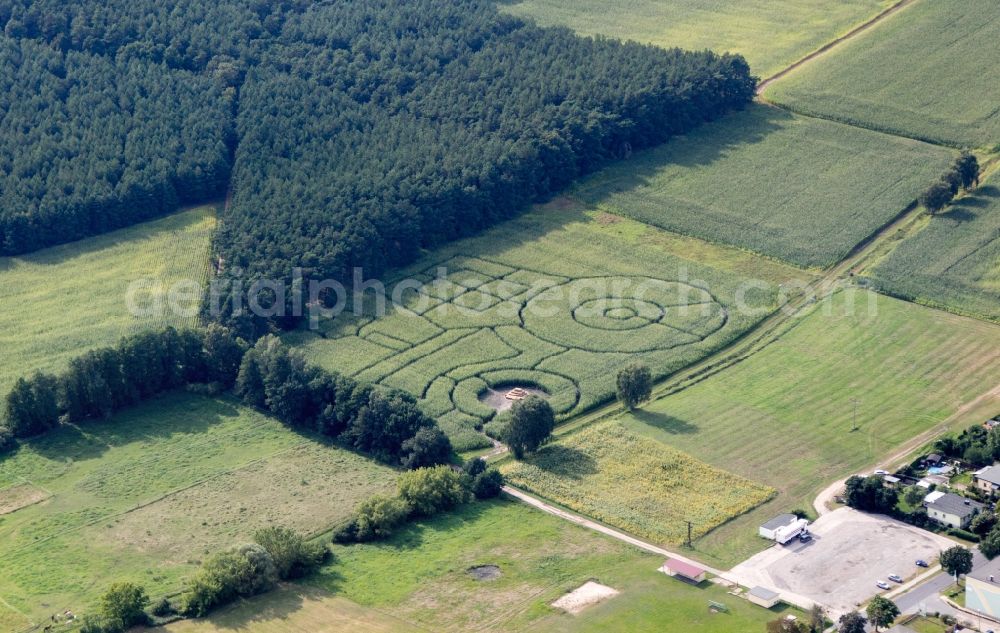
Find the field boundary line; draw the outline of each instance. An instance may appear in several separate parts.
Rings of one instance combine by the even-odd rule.
[[[913,3],[917,0],[899,0],[899,1],[842,35],[832,40],[783,69],[758,83],[756,94],[759,96],[772,84],[843,43],[872,28],[901,10]]]

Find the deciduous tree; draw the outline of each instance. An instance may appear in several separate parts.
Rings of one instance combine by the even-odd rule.
[[[865,628],[867,624],[867,619],[855,610],[841,616],[838,622],[839,626],[838,629],[839,633],[865,633]]]
[[[617,396],[627,409],[632,410],[650,398],[652,389],[652,374],[648,366],[639,362],[635,362],[621,369],[617,377]]]
[[[548,440],[555,426],[555,416],[551,406],[545,399],[532,395],[515,403],[511,408],[508,423],[504,431],[503,441],[507,444],[517,459],[522,459],[526,453],[533,452]]]
[[[875,628],[876,632],[882,627],[888,627],[892,625],[896,618],[900,615],[900,611],[895,603],[888,599],[881,596],[874,596],[867,606],[866,613],[869,621]]]
[[[940,563],[943,569],[957,580],[962,575],[967,574],[972,570],[973,564],[973,555],[971,551],[966,548],[959,545],[956,545],[942,552],[940,556]]]

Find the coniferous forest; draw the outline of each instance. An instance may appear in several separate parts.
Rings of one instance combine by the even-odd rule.
[[[307,277],[344,279],[358,265],[370,276],[412,260],[420,250],[481,230],[558,191],[577,176],[745,105],[756,85],[743,58],[579,37],[564,29],[541,28],[501,13],[489,0],[360,0],[327,2],[223,0],[214,3],[180,2],[181,7],[145,0],[125,2],[0,0],[0,55],[5,66],[0,165],[0,246],[3,254],[22,253],[146,219],[188,202],[222,195],[228,183],[234,199],[215,240],[223,275],[244,283],[258,278],[289,279],[295,266]],[[222,317],[246,336],[258,336],[275,324]]]

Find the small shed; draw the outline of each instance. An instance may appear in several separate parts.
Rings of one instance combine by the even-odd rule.
[[[759,535],[769,540],[774,540],[777,530],[792,524],[798,519],[795,514],[782,514],[768,521],[759,527]]]
[[[697,583],[701,583],[706,579],[707,571],[693,564],[674,559],[667,559],[660,569],[660,571],[674,577],[679,577]]]
[[[940,454],[935,453],[931,453],[924,458],[924,463],[930,466],[936,466],[941,463],[943,458]]]
[[[900,478],[895,476],[888,475],[883,476],[883,480],[885,484],[890,487],[896,487],[900,484],[901,480]]]
[[[769,609],[775,606],[780,600],[780,596],[777,592],[761,586],[755,586],[748,591],[748,600],[752,603]]]

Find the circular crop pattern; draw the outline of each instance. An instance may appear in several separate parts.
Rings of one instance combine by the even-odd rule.
[[[577,406],[580,396],[579,388],[575,381],[565,376],[549,371],[534,369],[509,369],[507,370],[491,370],[459,381],[453,389],[451,399],[456,408],[465,413],[481,417],[491,417],[497,410],[480,399],[485,389],[504,390],[517,386],[534,388],[543,392],[556,413],[565,413]]]
[[[664,309],[654,303],[644,300],[613,298],[604,298],[585,301],[573,310],[573,317],[575,321],[593,328],[612,330],[625,330],[636,329],[659,321],[665,314]]]
[[[572,280],[549,288],[535,296],[523,307],[521,314],[525,328],[541,339],[564,346],[588,351],[632,353],[660,350],[697,343],[723,327],[728,317],[724,308],[708,291],[687,283],[644,277],[612,277],[608,276]]]

